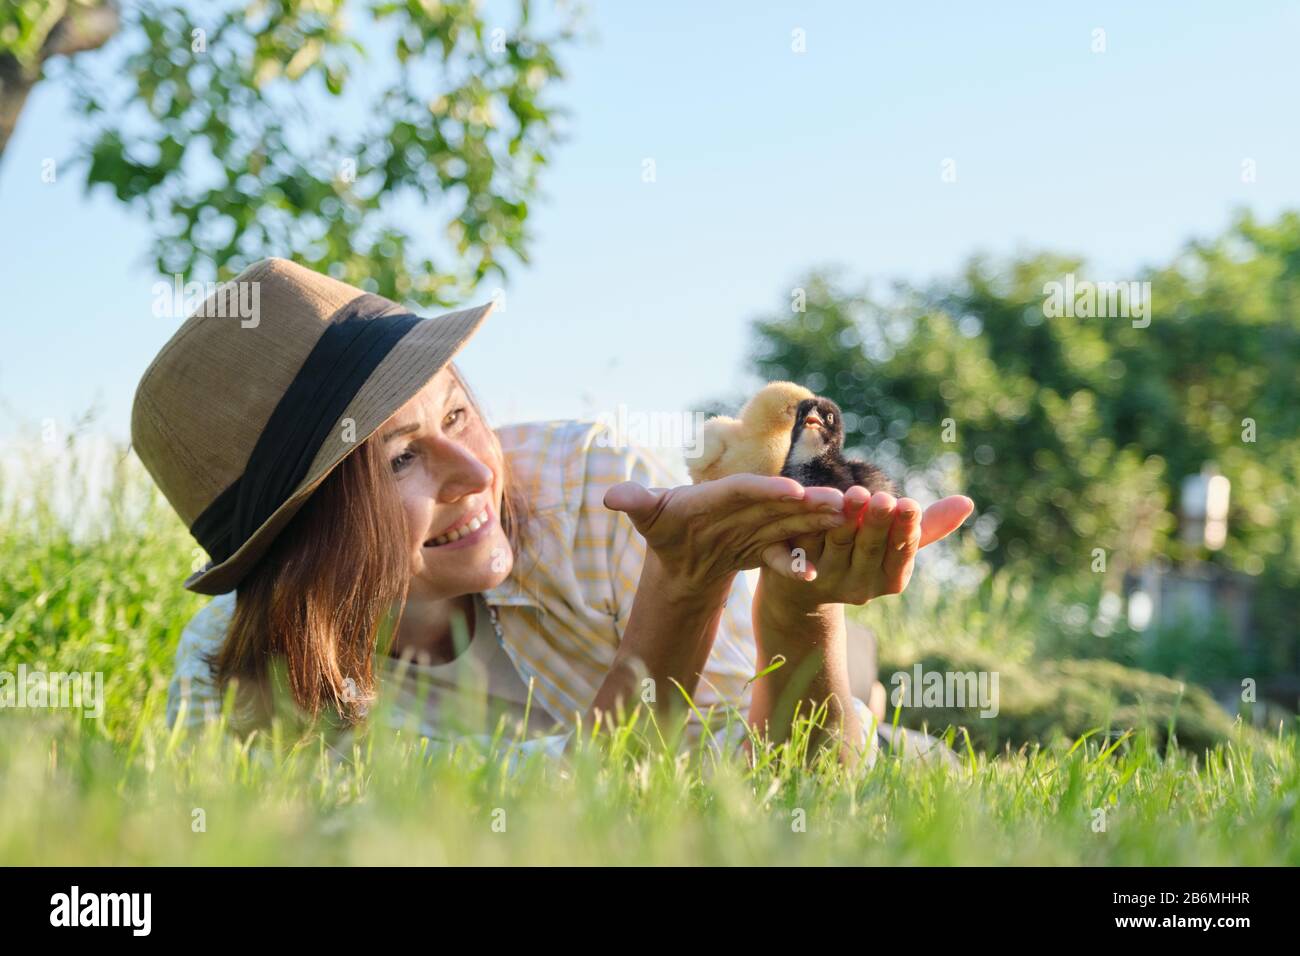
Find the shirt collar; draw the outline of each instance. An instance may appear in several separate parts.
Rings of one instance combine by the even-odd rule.
[[[526,582],[522,581],[519,576],[512,572],[510,576],[498,586],[485,590],[482,594],[487,603],[494,606],[524,606],[542,609],[542,603],[539,595],[530,592],[526,587]]]

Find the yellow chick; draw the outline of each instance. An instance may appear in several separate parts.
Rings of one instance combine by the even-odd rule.
[[[749,400],[741,410],[739,419],[722,416],[713,417],[703,424],[698,443],[698,455],[687,454],[687,467],[694,484],[738,473],[750,473],[772,476],[780,474],[790,448],[792,431],[799,402],[814,397],[810,390],[791,382],[779,381],[767,384]]]

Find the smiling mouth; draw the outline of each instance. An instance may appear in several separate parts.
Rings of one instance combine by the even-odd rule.
[[[425,542],[425,547],[437,547],[449,544],[468,537],[491,521],[490,508],[485,506],[478,514],[471,516],[469,520]]]

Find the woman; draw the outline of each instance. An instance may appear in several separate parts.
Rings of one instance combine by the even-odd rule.
[[[242,723],[266,719],[274,673],[281,673],[297,709],[311,717],[332,713],[347,725],[362,720],[378,694],[375,657],[426,733],[490,732],[503,713],[532,733],[644,704],[664,713],[681,708],[684,690],[701,713],[735,704],[778,742],[789,734],[796,711],[827,708],[818,737],[852,761],[874,745],[874,716],[851,694],[843,606],[904,589],[918,548],[951,533],[972,510],[967,498],[946,498],[922,514],[914,501],[855,490],[805,489],[789,479],[745,475],[669,489],[664,470],[647,454],[611,448],[597,427],[570,422],[489,429],[450,361],[486,317],[486,306],[431,320],[282,259],[253,265],[186,321],[143,375],[133,410],[133,442],[142,461],[211,559],[185,582],[198,593],[225,595],[200,612],[181,639],[168,715],[201,716],[237,678]],[[221,304],[251,283],[260,312],[251,322]],[[417,675],[420,702],[413,702],[394,670]],[[742,570],[762,567],[752,602]],[[750,678],[780,658],[784,664],[751,684]],[[792,545],[802,548],[808,567],[790,559]]]

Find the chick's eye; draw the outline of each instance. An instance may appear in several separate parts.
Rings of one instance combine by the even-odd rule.
[[[834,414],[828,413],[827,418],[827,424],[834,424],[835,418]]]

